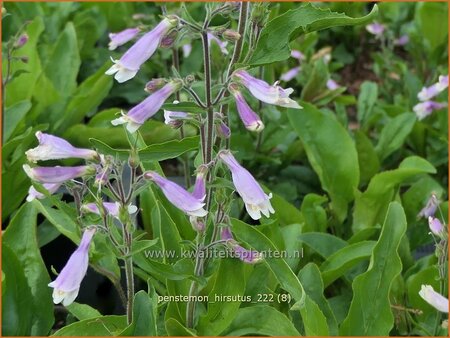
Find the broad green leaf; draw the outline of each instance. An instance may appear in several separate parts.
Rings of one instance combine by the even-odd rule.
[[[52,336],[115,336],[119,334],[125,327],[127,323],[126,320],[126,316],[109,315],[111,316],[102,316],[100,317],[87,319],[70,324],[62,328],[55,332]]]
[[[279,281],[281,288],[288,292],[295,301],[300,302],[304,301],[304,292],[301,284],[297,277],[292,271],[284,259],[280,258],[270,257],[270,255],[266,255],[264,261]],[[263,253],[269,250],[278,251],[278,250],[272,242],[256,228],[236,219],[232,219],[233,231],[239,239],[247,243],[256,250]]]
[[[311,300],[317,304],[322,314],[325,315],[330,335],[337,335],[338,331],[337,323],[336,319],[328,302],[324,295],[324,286],[319,269],[314,263],[309,263],[301,269],[298,276],[304,288],[306,294]]]
[[[375,174],[379,172],[380,168],[380,161],[371,140],[368,138],[364,132],[360,130],[356,130],[354,135],[355,141],[356,149],[358,153],[358,160],[360,172],[360,184],[366,184]]]
[[[404,181],[419,174],[431,173],[435,173],[436,169],[426,160],[416,156],[412,156],[403,160],[400,164],[398,169],[383,172],[376,175],[372,178],[366,191],[358,195],[355,200],[355,208],[353,214],[353,224],[352,228],[354,233],[366,228],[372,227],[379,223],[381,223],[385,215],[389,202],[393,200],[396,188]]]
[[[66,309],[75,317],[79,320],[83,320],[101,317],[101,313],[97,310],[86,304],[82,304],[75,302],[74,302],[66,307]]]
[[[316,232],[325,232],[327,225],[327,215],[325,210],[321,205],[329,200],[324,196],[322,196],[312,193],[305,196],[301,205],[301,212],[303,216],[305,221],[305,225],[302,232],[318,231]]]
[[[287,11],[271,20],[263,29],[255,51],[249,63],[253,66],[257,66],[285,60],[290,57],[290,51],[289,42],[295,39],[302,34],[338,26],[367,24],[376,17],[378,10],[377,6],[374,6],[368,15],[358,18],[353,18],[341,13],[332,12],[328,9],[320,9],[310,4],[306,4],[297,7],[296,9]]]
[[[325,262],[323,262],[320,268],[322,274],[323,282],[326,287],[344,274],[347,270],[361,261],[369,258],[371,254],[376,242],[372,241],[364,241],[349,245],[329,256]]]
[[[311,232],[309,233],[305,233],[300,235],[299,240],[309,246],[312,250],[316,251],[319,255],[326,259],[331,255],[341,249],[347,246],[347,242],[336,236],[326,233]]]
[[[218,272],[213,286],[209,294],[209,300],[206,314],[200,317],[199,322],[196,328],[199,334],[203,336],[214,336],[218,335],[229,326],[235,317],[240,306],[240,301],[215,301],[215,295],[221,295],[226,296],[243,295],[245,290],[244,263],[237,259],[229,258],[220,260]]]
[[[51,296],[51,290],[48,286],[50,279],[46,268],[40,253],[37,240],[36,229],[37,210],[32,203],[26,203],[20,208],[11,221],[3,235],[3,243],[13,250],[16,255],[27,281],[31,294],[31,298],[27,299],[28,306],[27,310],[32,313],[32,319],[28,335],[47,335],[53,325],[54,320],[53,309],[53,304]]]
[[[300,335],[290,320],[283,314],[272,307],[267,305],[254,305],[256,306],[247,307],[239,309],[236,317],[230,325],[221,335],[230,336],[250,336],[254,335],[261,336],[298,336]]]
[[[287,201],[279,195],[273,193],[273,196],[271,200],[271,203],[275,211],[276,211],[273,217],[276,217],[281,225],[285,225],[297,223],[299,224],[303,223],[303,218],[301,212],[293,205]]]
[[[134,298],[133,313],[133,318],[132,323],[119,335],[124,336],[157,336],[157,328],[156,324],[157,320],[157,301],[156,294],[154,294],[152,299],[145,291],[141,290],[135,294]]]
[[[11,106],[6,108],[4,115],[3,134],[3,143],[7,142],[14,132],[22,120],[23,120],[27,113],[31,108],[31,102],[28,100],[24,100],[19,102],[18,102]]]
[[[171,336],[197,336],[195,332],[192,330],[187,328],[177,320],[173,318],[169,318],[166,322],[166,330],[168,335]]]
[[[306,296],[305,301],[299,308],[301,315],[305,331],[305,335],[310,336],[329,336],[329,331],[326,319],[324,315],[317,304],[308,296]]]
[[[426,2],[420,3],[420,2],[416,4],[416,20],[421,35],[424,39],[428,47],[432,51],[447,41],[448,29],[448,8],[447,4],[435,2]]]
[[[31,291],[24,273],[24,270],[19,259],[12,249],[6,244],[2,242],[2,272],[6,278],[2,282],[2,336],[25,336],[31,334],[31,327],[35,319],[33,313],[30,308],[30,304],[29,300],[32,299]]]
[[[357,117],[360,124],[365,125],[371,115],[374,106],[377,100],[378,96],[378,86],[376,83],[369,81],[364,81],[361,86],[357,104]]]
[[[301,140],[305,148],[310,164],[318,175],[324,190],[327,191],[331,199],[331,207],[338,220],[341,222],[346,218],[348,205],[354,198],[354,192],[358,185],[359,181],[359,170],[357,154],[355,145],[349,134],[340,123],[336,120],[335,116],[323,112],[310,104],[302,103],[304,109],[300,110],[288,109],[288,116],[291,123]]]
[[[160,161],[175,158],[189,151],[197,149],[199,145],[199,136],[193,136],[191,137],[187,137],[181,140],[173,140],[158,144],[153,144],[139,150],[139,157],[141,161],[149,162],[154,161]],[[122,160],[127,160],[129,156],[129,150],[114,149],[98,139],[91,138],[90,140],[94,147],[101,153],[116,156]]]
[[[390,305],[389,294],[393,280],[398,276],[402,269],[402,265],[398,253],[398,249],[401,239],[405,233],[407,224],[403,209],[400,204],[396,202],[392,202],[389,206],[386,218],[378,241],[372,253],[368,270],[364,273],[356,277],[352,284],[353,294],[353,298],[348,315],[342,324],[340,330],[340,334],[348,336],[355,335],[367,336],[371,335],[388,336],[394,325],[394,318]]]
[[[205,113],[205,109],[200,107],[195,103],[191,102],[180,102],[176,104],[174,103],[165,103],[162,107],[161,109],[165,110],[174,111],[184,112],[195,113]]]
[[[380,134],[378,143],[375,149],[381,161],[388,157],[391,154],[402,146],[413,127],[416,120],[415,114],[411,113],[404,113],[395,117],[388,121],[382,130]]]
[[[107,61],[103,66],[98,69],[98,71],[89,77],[80,84],[73,94],[64,111],[53,128],[54,130],[65,131],[70,126],[77,123],[80,123],[86,115],[96,109],[104,99],[108,95],[113,83],[112,77],[104,75],[105,71],[110,67],[110,61]]]
[[[313,69],[309,77],[308,81],[302,90],[301,95],[301,99],[308,102],[313,102],[315,98],[319,97],[323,93],[325,86],[326,88],[326,83],[329,77],[328,70],[327,66],[323,60],[323,58],[321,58],[315,61]]]

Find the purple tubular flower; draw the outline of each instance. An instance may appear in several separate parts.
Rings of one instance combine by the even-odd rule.
[[[418,218],[422,217],[427,218],[434,215],[439,205],[439,201],[436,195],[433,193],[428,200],[425,207],[421,210],[417,216]]]
[[[295,67],[282,74],[280,77],[280,79],[286,82],[287,82],[295,78],[300,71],[302,67],[298,66],[296,67]]]
[[[33,180],[42,183],[58,183],[60,184],[68,180],[83,176],[90,174],[94,174],[96,169],[91,166],[86,166],[64,167],[59,166],[51,167],[34,167],[32,168],[28,165],[23,165],[23,168],[27,175]]]
[[[162,88],[158,90],[149,96],[143,101],[131,109],[127,114],[123,114],[123,111],[121,117],[110,122],[114,125],[127,124],[127,130],[131,133],[136,132],[143,123],[157,113],[168,97],[181,88],[181,83],[177,81],[172,81],[167,84]]]
[[[291,57],[298,59],[300,61],[306,60],[305,59],[305,55],[301,52],[297,50],[292,50],[291,53]]]
[[[446,107],[447,107],[447,103],[441,103],[433,101],[427,101],[419,103],[413,107],[413,111],[415,112],[418,119],[419,120],[421,120],[428,116],[432,114],[433,111],[442,109]]]
[[[439,292],[434,291],[433,287],[429,285],[422,285],[419,294],[426,302],[436,309],[441,312],[448,313],[449,311],[449,302],[447,298],[438,293]]]
[[[340,87],[334,80],[330,79],[329,79],[326,84],[327,89],[331,90],[335,90],[339,88]]]
[[[375,22],[366,26],[366,30],[377,37],[379,37],[384,33],[385,27],[384,25]]]
[[[229,227],[223,227],[221,231],[221,239],[226,241],[229,246],[233,251],[236,257],[245,263],[252,264],[260,263],[263,259],[262,255],[258,252],[254,250],[250,250],[246,249],[237,243],[233,237]]]
[[[29,202],[33,201],[35,199],[42,199],[46,197],[46,196],[38,191],[32,186],[30,186],[26,200]],[[58,190],[62,183],[44,183],[43,186],[49,193],[49,194],[53,194],[54,193]]]
[[[261,212],[264,216],[269,217],[271,213],[275,212],[270,202],[272,194],[266,195],[258,183],[250,173],[238,163],[230,151],[222,151],[217,155],[221,158],[231,171],[233,183],[237,191],[243,200],[247,211],[252,219],[257,220],[261,218]]]
[[[153,30],[152,30],[144,35],[118,60],[113,60],[114,65],[107,70],[104,74],[111,75],[115,75],[114,77],[120,84],[132,78],[136,75],[143,63],[147,61],[154,53],[160,44],[162,37],[178,24],[178,20],[173,17],[163,19]]]
[[[421,101],[427,101],[436,96],[446,89],[448,86],[449,82],[448,75],[441,75],[443,76],[439,76],[438,82],[434,84],[429,87],[423,87],[421,91],[418,94],[418,99]]]
[[[64,139],[38,131],[36,134],[39,143],[38,147],[29,150],[25,153],[29,161],[36,163],[37,161],[73,158],[80,158],[88,160],[96,159],[99,156],[96,151],[90,149],[76,148]]]
[[[236,102],[236,106],[240,117],[246,128],[251,131],[259,132],[264,129],[264,125],[262,121],[259,116],[255,113],[247,103],[241,92],[238,89],[236,85],[232,84],[228,87],[230,91],[234,97]]]
[[[409,43],[409,36],[405,34],[399,37],[399,38],[394,40],[394,45],[399,46],[404,46]]]
[[[118,47],[123,45],[133,39],[139,34],[140,30],[139,28],[129,28],[124,30],[117,33],[110,33],[109,36],[110,41],[108,45],[109,46],[109,50],[114,50]]]
[[[206,196],[206,187],[205,182],[206,176],[205,178],[208,169],[205,165],[201,165],[198,169],[194,186],[192,194],[192,196],[198,200],[203,202]]]
[[[53,296],[53,302],[56,304],[62,303],[65,307],[69,305],[74,301],[78,294],[80,287],[80,285],[87,271],[89,260],[89,248],[92,238],[95,233],[95,228],[91,228],[84,231],[79,247],[75,250],[62,270],[54,281],[47,285],[54,288],[52,296]]]
[[[228,43],[227,41],[222,41],[219,39],[213,34],[208,32],[207,34],[208,44],[210,46],[212,41],[214,41],[219,47],[221,51],[224,55],[228,55],[228,51],[226,48],[226,47]]]
[[[188,117],[188,113],[185,112],[173,111],[164,110],[164,116],[165,120],[164,123],[174,128],[179,128],[182,124],[182,120],[186,119]]]
[[[120,210],[120,203],[116,202],[103,202],[103,205],[107,213],[112,216],[116,218],[119,218]],[[96,203],[87,203],[82,206],[82,209],[88,212],[94,213],[100,215],[101,215],[101,213]],[[128,208],[128,212],[129,214],[133,214],[137,212],[137,207],[134,205],[129,205]]]
[[[185,58],[189,57],[189,56],[191,53],[192,49],[192,45],[189,43],[182,45],[182,47],[183,57]]]
[[[228,139],[231,135],[231,131],[230,128],[223,122],[218,123],[220,124],[216,124],[216,132],[219,137],[224,139]]]
[[[269,104],[278,105],[283,107],[301,109],[302,107],[295,101],[289,98],[289,95],[293,92],[293,88],[284,89],[277,85],[277,83],[271,86],[263,80],[257,79],[244,70],[238,70],[233,73],[233,78],[239,81],[250,91],[253,96],[259,100]]]
[[[204,203],[197,199],[182,187],[175,183],[161,176],[155,172],[149,171],[144,174],[144,177],[153,181],[159,186],[166,197],[172,204],[190,216],[203,217],[207,215],[207,211],[203,209]]]
[[[445,229],[443,225],[439,220],[439,219],[432,216],[430,216],[428,217],[429,227],[431,231],[434,235],[440,236],[443,234],[444,234]]]

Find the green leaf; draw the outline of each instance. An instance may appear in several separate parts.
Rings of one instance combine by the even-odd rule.
[[[325,113],[314,106],[306,103],[302,103],[304,109],[300,110],[289,109],[288,114],[289,120],[303,143],[310,164],[318,175],[324,190],[327,191],[331,198],[331,207],[340,223],[346,218],[348,203],[354,199],[354,194],[359,182],[359,167],[356,149],[353,141],[349,134],[333,115]]]
[[[358,160],[360,172],[360,184],[366,184],[375,174],[379,172],[380,168],[380,161],[373,145],[371,141],[362,130],[356,130],[354,135],[356,148],[358,153]]]
[[[173,318],[169,318],[166,322],[166,326],[167,334],[170,336],[197,336],[193,330],[187,328],[177,320]]]
[[[347,246],[347,242],[336,236],[326,233],[309,232],[311,233],[304,233],[299,236],[299,241],[303,242],[320,255],[325,259],[337,251]]]
[[[365,125],[371,114],[378,97],[378,86],[376,83],[369,81],[364,81],[360,88],[360,93],[358,97],[357,108],[357,118],[361,125]]]
[[[190,102],[180,102],[176,104],[172,103],[166,103],[163,105],[161,109],[165,110],[174,111],[184,112],[193,113],[204,113],[206,109],[199,107],[196,103]]]
[[[27,300],[28,306],[27,311],[32,313],[32,319],[28,335],[47,335],[53,325],[54,320],[53,309],[53,304],[51,296],[51,290],[48,286],[50,279],[46,268],[40,253],[37,240],[36,229],[37,210],[32,203],[25,203],[19,210],[12,219],[3,236],[3,244],[6,244],[16,254],[27,281],[32,296]]]
[[[347,270],[361,261],[369,258],[376,243],[373,241],[364,241],[349,245],[336,252],[329,256],[325,262],[324,261],[320,267],[322,275],[323,281],[326,287],[344,274]]]
[[[326,319],[324,315],[317,304],[308,296],[306,296],[305,301],[300,308],[300,312],[302,317],[303,323],[305,330],[305,335],[310,336],[329,336],[329,331]]]
[[[18,102],[11,106],[6,108],[4,116],[3,133],[3,143],[7,142],[14,132],[22,120],[23,120],[27,113],[31,108],[31,102],[28,100],[24,100],[19,102]]]
[[[187,137],[181,140],[173,140],[157,144],[153,144],[139,150],[139,157],[141,161],[147,162],[160,161],[175,158],[189,151],[197,149],[199,145],[199,136],[193,136],[191,137]],[[122,160],[127,160],[129,156],[129,150],[113,149],[103,142],[97,139],[91,138],[90,141],[93,145],[100,153],[112,155]]]
[[[308,81],[302,90],[301,99],[308,102],[313,102],[315,98],[319,97],[323,93],[325,86],[326,88],[326,83],[329,77],[328,68],[323,59],[321,58],[315,61],[313,69],[309,77]]]
[[[366,24],[374,19],[378,12],[377,6],[374,6],[368,15],[358,18],[353,18],[341,13],[332,12],[328,9],[321,9],[309,4],[305,4],[276,17],[269,22],[263,29],[255,51],[249,63],[253,66],[258,66],[285,60],[290,57],[290,51],[289,42],[295,39],[302,34],[338,26]]]
[[[70,126],[77,123],[80,123],[87,114],[91,112],[100,105],[100,104],[109,93],[113,83],[112,77],[104,75],[105,71],[110,67],[110,61],[107,61],[103,66],[98,69],[98,71],[89,77],[80,84],[71,97],[71,99],[68,103],[64,113],[60,117],[55,125],[54,130],[65,131]]]
[[[426,160],[416,156],[412,156],[403,160],[400,164],[398,169],[383,172],[376,175],[372,178],[367,189],[364,193],[358,195],[355,201],[355,208],[353,214],[353,224],[352,228],[354,233],[366,228],[372,227],[379,223],[381,223],[385,215],[389,202],[393,200],[397,186],[406,180],[419,174],[431,173],[435,173],[436,169]]]
[[[298,302],[302,302],[305,296],[302,285],[295,274],[292,271],[284,259],[280,258],[276,258],[274,256],[267,255],[264,259],[264,261],[275,276],[279,282],[281,287],[286,291]],[[233,231],[240,240],[248,243],[251,247],[260,252],[265,252],[269,250],[278,251],[274,244],[267,237],[254,227],[236,219],[232,219]]]
[[[330,335],[337,335],[338,331],[337,323],[336,319],[328,302],[324,295],[324,286],[319,269],[314,263],[309,263],[301,269],[298,276],[304,288],[305,292],[311,301],[315,302],[318,306],[322,314],[325,315]]]
[[[254,335],[271,336],[299,336],[299,332],[295,328],[291,321],[283,314],[272,307],[267,305],[254,305],[256,306],[247,307],[239,309],[236,317],[230,325],[221,335],[230,336],[250,336]]]
[[[394,318],[390,305],[389,294],[393,280],[401,273],[402,266],[398,251],[401,239],[405,233],[407,224],[405,215],[403,209],[400,204],[396,202],[392,202],[389,206],[385,221],[378,241],[372,254],[368,271],[356,277],[352,285],[353,293],[353,297],[349,312],[340,329],[340,335],[344,335],[348,336],[355,335],[368,336],[373,335],[384,336],[388,336],[394,325]]]
[[[95,318],[87,319],[77,322],[68,325],[62,328],[55,332],[52,336],[112,336],[117,335],[125,328],[126,324],[126,316],[110,315],[112,316],[103,316]]]
[[[395,117],[386,123],[380,134],[378,143],[375,149],[380,159],[383,160],[395,151],[401,147],[412,130],[417,117],[412,113],[404,113]]]
[[[285,225],[297,223],[299,224],[303,222],[303,218],[301,212],[293,205],[284,199],[284,198],[277,194],[273,193],[272,196],[271,203],[273,207],[276,212],[273,216],[277,218],[281,225]],[[232,182],[226,181],[227,184]],[[234,190],[233,186],[230,187]]]
[[[448,29],[448,6],[445,4],[430,2],[416,3],[416,20],[420,34],[424,39],[428,47],[432,51],[447,41]]]
[[[153,294],[151,298],[145,291],[141,290],[135,294],[134,298],[133,315],[133,320],[131,324],[122,332],[121,332],[120,336],[157,336],[157,328],[156,324],[157,320],[157,301],[156,294]]]
[[[100,317],[102,316],[100,312],[97,310],[86,304],[82,304],[75,302],[74,302],[66,307],[66,309],[75,317],[79,320],[83,320],[95,318]]]
[[[231,258],[220,259],[219,267],[214,284],[209,294],[209,300],[206,314],[200,317],[199,322],[196,328],[200,336],[217,336],[230,325],[237,314],[241,302],[237,301],[215,301],[215,296],[218,295],[228,296],[243,295],[245,290],[244,263],[239,260]]]
[[[301,212],[305,220],[305,225],[303,229],[303,232],[315,231],[320,232],[325,232],[327,225],[327,215],[325,210],[321,205],[328,201],[328,200],[325,196],[321,196],[313,193],[308,193],[303,199],[301,206]]]

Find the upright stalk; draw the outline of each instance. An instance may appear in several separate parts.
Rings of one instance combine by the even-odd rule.
[[[131,253],[132,251],[132,237],[130,232],[126,229],[127,225],[124,225],[124,234],[125,244],[127,248],[127,256],[125,259],[125,270],[127,289],[127,304],[126,308],[127,318],[127,323],[131,325],[133,318],[133,313],[134,291],[134,282],[133,265],[133,261]]]

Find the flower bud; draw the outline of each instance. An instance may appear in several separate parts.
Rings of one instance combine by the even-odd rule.
[[[165,48],[171,48],[174,44],[175,41],[177,37],[178,32],[175,29],[164,36],[161,40],[160,47]]]
[[[152,93],[159,89],[160,89],[166,84],[166,80],[163,78],[155,78],[157,79],[153,79],[146,84],[144,90],[149,93]]]
[[[241,37],[241,35],[237,32],[233,30],[227,29],[222,33],[222,37],[226,40],[231,42],[235,42],[239,40]]]
[[[195,231],[199,232],[203,232],[205,229],[205,224],[203,220],[198,218],[199,217],[191,216],[190,215],[189,219],[192,226]]]
[[[19,57],[19,60],[24,63],[27,64],[29,60],[30,59],[26,56],[23,56]]]
[[[445,229],[443,225],[439,220],[439,219],[432,216],[430,216],[428,217],[429,227],[430,229],[433,234],[437,236],[441,236],[445,234]]]
[[[194,81],[195,83],[195,76],[191,74],[190,74],[187,76],[186,77],[184,81],[187,86],[190,86]]]
[[[22,47],[28,42],[29,38],[29,36],[25,33],[18,38],[14,45],[15,48],[18,49]]]
[[[263,3],[255,3],[253,10],[251,14],[251,21],[257,25],[258,27],[262,27],[265,25],[268,15],[269,11],[267,9],[267,4]]]
[[[230,129],[224,122],[220,122],[215,125],[216,129],[216,133],[219,137],[223,139],[227,139],[229,138],[231,134],[231,130]]]
[[[138,152],[134,149],[132,149],[130,153],[129,160],[128,158],[128,163],[131,168],[138,168],[140,164],[140,160]]]

